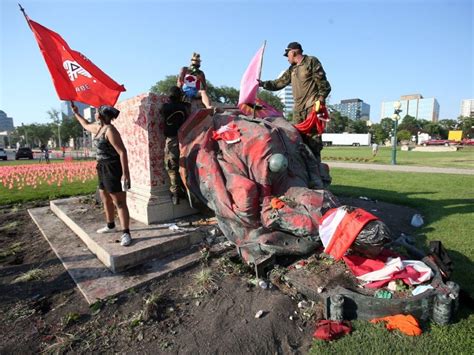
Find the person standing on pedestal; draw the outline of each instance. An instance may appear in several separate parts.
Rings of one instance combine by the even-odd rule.
[[[212,108],[212,106],[206,90],[207,90],[207,85],[205,76],[204,72],[200,69],[201,63],[200,53],[193,53],[191,60],[191,65],[188,67],[183,67],[178,77],[177,86],[183,91],[186,100],[192,104],[194,100],[201,100],[203,105],[207,108]]]
[[[131,244],[132,240],[129,227],[130,222],[129,211],[126,202],[126,192],[130,187],[130,177],[127,153],[119,132],[110,122],[117,118],[120,111],[111,106],[103,105],[98,108],[96,115],[96,119],[99,124],[89,122],[79,114],[77,106],[71,103],[71,106],[75,117],[84,129],[94,134],[93,144],[96,148],[97,171],[99,180],[99,191],[104,208],[107,225],[96,232],[100,234],[117,232],[114,220],[114,206],[116,207],[123,230],[120,243],[123,247]],[[122,186],[121,180],[123,180],[124,192]]]
[[[313,106],[318,99],[322,105],[325,101],[331,90],[331,88],[321,63],[316,57],[303,55],[302,45],[297,42],[290,42],[285,50],[284,54],[287,58],[290,66],[278,79],[269,81],[259,81],[259,85],[265,89],[271,91],[277,91],[282,89],[291,84],[293,93],[294,103],[293,122],[295,125],[304,121],[313,108]],[[302,135],[303,140],[310,148],[316,158],[320,161],[320,153],[323,147],[321,136],[316,133]]]
[[[170,190],[173,204],[175,205],[179,204],[179,199],[178,192],[180,183],[179,168],[179,152],[178,131],[188,116],[190,107],[189,103],[185,103],[183,100],[183,95],[181,89],[176,86],[170,87],[169,98],[169,102],[164,104],[161,109],[160,112],[164,120],[164,134],[166,138],[165,147],[165,167],[170,179]]]

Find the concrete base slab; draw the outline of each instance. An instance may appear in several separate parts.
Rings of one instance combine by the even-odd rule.
[[[95,303],[98,299],[102,299],[119,294],[130,288],[135,287],[153,279],[161,278],[169,274],[190,266],[198,262],[201,253],[190,248],[185,249],[180,252],[168,257],[154,260],[124,272],[114,273],[104,266],[80,239],[47,207],[41,207],[28,210],[31,217],[49,243],[51,247],[77,285],[89,304]]]
[[[413,149],[412,150],[412,151],[421,152],[448,152],[457,151],[459,147],[455,146],[418,146]]]
[[[170,229],[170,224],[147,225],[131,219],[130,228],[133,240],[131,246],[125,247],[120,245],[121,232],[104,234],[99,234],[95,231],[104,226],[104,220],[102,208],[97,208],[90,204],[86,203],[79,197],[50,201],[50,208],[84,243],[89,250],[107,267],[113,272],[119,272],[144,263],[149,260],[164,257],[188,248],[193,245],[199,243],[205,235],[191,228]]]
[[[135,187],[127,192],[127,203],[131,218],[132,218],[145,224],[154,224],[198,213],[198,211],[190,206],[187,200],[182,198],[179,205],[175,205],[172,203],[170,194],[168,189],[155,189],[151,192],[146,189],[140,189],[139,187]]]

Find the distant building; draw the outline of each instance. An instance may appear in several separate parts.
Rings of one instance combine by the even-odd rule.
[[[96,122],[95,115],[97,111],[97,110],[95,107],[89,106],[83,110],[83,117],[89,121],[90,122]]]
[[[370,105],[366,103],[360,99],[356,98],[352,99],[341,100],[339,104],[331,105],[335,110],[341,113],[341,115],[345,116],[353,120],[369,120],[370,116]]]
[[[435,98],[425,98],[420,94],[415,94],[411,95],[402,95],[398,101],[401,103],[401,111],[400,116],[403,117],[409,115],[417,119],[422,119],[434,122],[438,122],[439,118],[439,104]],[[394,103],[397,101],[385,101],[387,102],[382,102],[380,118],[392,117],[394,110]]]
[[[294,103],[292,89],[291,85],[289,85],[276,93],[276,96],[279,97],[284,106],[284,110],[283,108],[284,114],[292,113],[291,112],[293,111]]]
[[[6,132],[4,131],[11,132],[14,130],[13,118],[12,117],[8,117],[6,113],[5,112],[0,110],[0,132]]]
[[[61,111],[64,115],[69,117],[73,116],[73,113],[69,101],[62,101],[61,104]],[[84,115],[84,110],[91,106],[78,102],[74,102],[74,104],[78,107],[80,115]]]
[[[466,99],[461,101],[461,110],[460,115],[464,117],[474,117],[474,99]]]

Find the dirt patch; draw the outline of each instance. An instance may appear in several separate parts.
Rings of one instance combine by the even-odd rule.
[[[278,354],[307,353],[311,345],[315,322],[322,317],[321,305],[310,303],[297,305],[301,300],[297,294],[287,294],[274,287],[262,288],[247,267],[239,262],[233,251],[217,258],[203,258],[209,262],[159,281],[153,281],[116,298],[103,300],[89,307],[71,279],[27,213],[26,205],[19,208],[4,208],[0,210],[0,318],[0,353],[66,352],[71,351],[82,353],[98,352],[153,353],[221,353]],[[409,222],[415,210],[368,200],[344,199],[344,203],[360,206],[382,218],[396,234],[412,232]],[[254,316],[259,310],[264,311],[259,319]],[[24,281],[17,281],[21,275]],[[34,270],[42,271],[35,275]]]

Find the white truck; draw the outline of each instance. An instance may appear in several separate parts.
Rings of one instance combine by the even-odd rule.
[[[328,146],[334,145],[345,146],[370,146],[371,142],[371,134],[369,133],[364,134],[348,133],[322,133],[322,139],[323,145]]]

